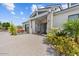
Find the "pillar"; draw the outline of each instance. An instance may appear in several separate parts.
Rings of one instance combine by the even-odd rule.
[[[31,35],[32,31],[32,21],[30,19],[29,24],[29,32]]]
[[[53,12],[49,12],[48,16],[47,17],[47,33],[52,29],[53,25]]]
[[[33,20],[32,23],[32,33],[35,33],[35,20]]]
[[[36,32],[35,29],[35,20],[30,20],[29,23],[29,33],[35,33]]]

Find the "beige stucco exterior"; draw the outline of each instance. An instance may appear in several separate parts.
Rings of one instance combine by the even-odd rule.
[[[75,7],[71,9],[64,11],[59,11],[62,13],[54,14],[53,18],[54,22],[53,20],[53,26],[56,27],[62,27],[63,24],[68,20],[68,16],[71,15],[75,14],[79,14],[79,6],[77,7]]]
[[[79,14],[79,6],[75,6],[77,7],[72,7],[61,11],[55,12],[53,10],[49,12],[45,15],[41,16],[41,15],[36,16],[38,17],[32,18],[33,19],[29,21],[29,25],[30,23],[29,28],[29,33],[37,33],[37,32],[41,30],[39,29],[43,30],[41,31],[42,33],[45,29],[42,27],[45,27],[39,24],[45,24],[46,23],[46,30],[47,34],[50,30],[50,29],[54,28],[52,27],[62,28],[63,24],[68,20],[68,16],[76,14]],[[39,18],[39,16],[40,16],[40,17]]]

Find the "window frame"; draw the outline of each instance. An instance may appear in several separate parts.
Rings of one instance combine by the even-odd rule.
[[[79,19],[79,13],[77,14],[73,14],[68,16],[68,20],[70,20],[69,17],[72,16],[73,16],[77,15]],[[77,19],[77,18],[76,17],[76,19]]]

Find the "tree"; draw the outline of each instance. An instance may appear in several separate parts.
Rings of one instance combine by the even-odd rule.
[[[6,30],[8,30],[8,27],[10,27],[10,23],[8,22],[4,22],[3,24],[2,22],[2,27]]]
[[[68,22],[64,24],[64,31],[66,31],[67,32],[69,36],[71,36],[75,38],[75,42],[79,43],[76,41],[78,41],[79,29],[79,19],[72,19],[74,20],[70,19],[72,20],[68,20]]]
[[[2,29],[2,23],[0,21],[0,29]]]

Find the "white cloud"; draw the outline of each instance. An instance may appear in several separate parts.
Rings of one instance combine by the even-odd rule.
[[[15,10],[15,6],[14,3],[3,3],[2,5],[6,7],[7,10],[11,12],[11,14],[15,15],[14,8]]]
[[[15,6],[14,3],[3,3],[3,5],[8,9],[6,10],[13,11],[14,11]]]
[[[23,15],[24,14],[21,10],[20,14]]]
[[[63,4],[62,6],[64,10],[65,9],[68,7],[67,4]]]
[[[38,5],[34,4],[32,6],[32,11],[33,13],[36,9],[37,11],[37,6]]]
[[[33,13],[35,11],[38,9],[36,8],[44,8],[44,6],[43,5],[39,5],[33,4],[31,8]]]
[[[11,14],[15,15],[15,12],[12,11]]]
[[[38,5],[38,8],[44,8],[44,6],[42,5]]]

